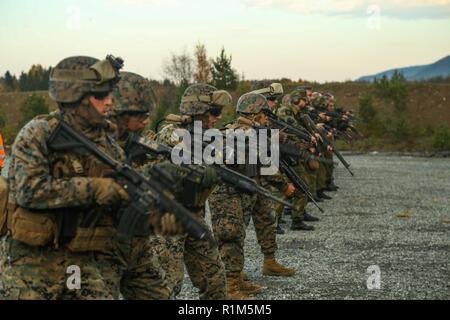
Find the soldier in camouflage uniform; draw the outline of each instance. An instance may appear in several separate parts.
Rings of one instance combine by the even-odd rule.
[[[279,107],[277,114],[280,118],[292,125],[300,127],[307,128],[307,125],[302,117],[307,116],[306,106],[307,100],[307,94],[306,90],[300,89],[298,90],[294,90],[290,95],[290,105]],[[308,201],[306,195],[306,194],[298,191],[294,197],[294,207],[292,213],[292,221],[291,230],[314,230],[314,226],[306,225],[303,221],[317,221],[318,219],[305,212],[305,209]],[[314,171],[317,170],[317,163],[313,161],[300,161],[296,167],[296,171],[309,187],[311,187],[315,181],[315,176]]]
[[[219,90],[207,84],[190,85],[183,94],[180,105],[181,116],[170,115],[166,118],[168,122],[157,134],[157,141],[174,147],[180,142],[174,132],[178,129],[185,129],[192,133],[194,121],[200,121],[204,129],[213,128],[216,122],[220,120],[223,107],[231,104],[231,97],[227,91]],[[199,289],[200,299],[226,299],[226,282],[224,266],[220,256],[216,241],[197,240],[189,236],[184,236],[173,241],[171,250],[183,253],[185,266],[194,286]],[[203,225],[207,226],[205,219],[205,202],[219,180],[212,178],[208,180],[205,175],[204,183],[200,185],[188,179],[184,180],[184,193],[177,195],[177,199],[193,213]],[[179,267],[180,262],[172,261]]]
[[[283,94],[283,88],[282,84],[278,83],[272,83],[269,87],[255,90],[250,93],[258,93],[263,95],[267,99],[267,103],[270,110],[275,114],[280,106],[278,102],[278,98],[279,100]],[[283,216],[283,204],[277,204],[272,202],[272,207],[275,212],[277,220],[277,234],[283,234],[285,233],[281,226],[281,223],[284,223]],[[275,190],[277,189],[272,186],[271,191],[278,196],[283,197],[279,190]]]
[[[20,131],[13,146],[9,176],[10,189],[7,222],[9,232],[6,239],[7,260],[4,264],[0,292],[1,299],[113,299],[105,282],[98,262],[95,258],[95,253],[109,250],[113,247],[117,234],[114,224],[118,212],[117,208],[128,199],[128,195],[113,179],[101,177],[107,168],[91,155],[78,154],[73,150],[65,152],[52,151],[46,143],[61,118],[92,141],[101,149],[119,161],[124,160],[123,150],[107,135],[108,124],[105,119],[112,102],[110,94],[112,87],[117,81],[121,61],[110,57],[102,61],[89,57],[72,57],[63,60],[53,69],[50,77],[49,96],[58,103],[59,109],[55,114],[34,118]],[[81,288],[66,286],[71,267],[79,268],[81,279]],[[97,223],[91,226],[82,224],[88,214],[98,215]]]
[[[320,199],[330,199],[332,198],[324,194],[323,190],[332,191],[337,191],[337,188],[334,183],[333,174],[334,167],[333,162],[333,154],[331,150],[326,150],[323,155],[325,159],[330,160],[326,163],[321,163],[318,171],[317,180],[317,194]],[[319,107],[328,109],[328,111],[334,111],[334,102],[335,104],[334,96],[328,93],[323,94],[316,92],[312,94],[313,99],[310,103],[310,108],[314,109]],[[328,116],[323,113],[319,113],[319,117],[317,125],[320,126],[326,124],[334,128],[338,125],[332,118]],[[334,139],[333,134],[329,132],[328,138],[332,140]]]
[[[214,231],[225,266],[227,277],[228,296],[237,299],[248,299],[248,293],[257,293],[261,291],[261,287],[246,281],[241,277],[244,265],[244,250],[245,230],[251,217],[253,220],[258,241],[264,256],[263,274],[273,276],[291,276],[295,274],[295,270],[282,265],[274,259],[277,248],[276,241],[276,221],[271,201],[259,195],[250,196],[243,194],[228,186],[219,186],[210,198],[211,216]],[[248,93],[239,99],[236,109],[238,113],[249,120],[240,117],[235,123],[228,125],[226,129],[241,129],[246,130],[251,129],[249,122],[255,121],[261,124],[267,124],[267,118],[261,110],[268,107],[266,98],[260,94]],[[261,183],[263,179],[258,172],[258,165],[232,165],[233,169],[254,179]],[[265,177],[263,184],[264,188],[269,183],[288,193],[294,190],[288,190],[288,186],[279,175]]]
[[[324,165],[326,173],[325,174],[325,181],[322,181],[322,189],[321,195],[323,198],[324,194],[323,191],[327,190],[328,191],[336,191],[337,189],[334,183],[333,173],[334,169],[333,160],[333,153],[330,151],[324,153],[324,157],[331,161]],[[328,111],[333,112],[335,111],[335,97],[329,93],[324,94],[325,100],[325,105]],[[338,124],[338,119],[336,118],[332,119],[329,117],[323,122],[333,128],[337,128]],[[334,135],[332,131],[328,136],[329,139],[333,141],[334,139]],[[324,198],[332,198],[326,196]]]
[[[118,300],[120,292],[124,298],[131,300],[153,300],[170,299],[171,291],[165,279],[165,272],[161,266],[159,256],[164,256],[164,247],[160,238],[150,230],[143,230],[131,239],[120,237],[117,246],[109,252],[97,254],[97,259],[102,261],[102,272],[112,294]],[[115,136],[119,145],[125,149],[130,132],[141,133],[149,122],[149,114],[154,108],[154,101],[150,82],[141,76],[130,72],[120,72],[121,79],[112,94],[113,106],[110,118],[116,131]],[[133,167],[138,168],[143,164],[138,161],[133,163]]]

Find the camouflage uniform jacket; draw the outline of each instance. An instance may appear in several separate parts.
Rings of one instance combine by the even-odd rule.
[[[92,207],[99,217],[96,227],[107,227],[111,237],[116,233],[113,225],[119,208],[101,207],[94,204],[94,192],[92,186],[92,177],[101,177],[107,170],[103,164],[90,155],[81,155],[74,152],[54,152],[49,148],[47,141],[58,123],[58,117],[61,116],[66,122],[95,143],[97,147],[118,161],[124,161],[124,155],[122,150],[113,139],[106,134],[106,127],[84,127],[74,113],[62,115],[58,112],[51,115],[37,117],[28,123],[19,133],[13,146],[9,176],[10,191],[9,196],[9,206],[25,208],[40,213],[55,213],[59,229],[63,229],[63,225],[70,224],[73,233],[78,230],[80,223],[88,212],[93,214]],[[60,238],[68,235],[60,234]],[[68,236],[73,237],[74,233]]]
[[[176,191],[176,199],[187,208],[194,212],[198,212],[204,209],[205,202],[215,187],[215,185],[203,185],[203,179],[202,170],[199,170],[199,174],[192,175],[187,173],[182,166],[177,166],[173,165],[169,167],[177,171],[173,173],[181,180],[181,184]],[[174,131],[178,129],[186,129],[180,123],[172,122],[161,128],[161,129],[156,136],[156,141],[172,147],[176,146],[181,141],[174,135]]]
[[[288,181],[279,171],[275,174],[271,175],[260,175],[260,165],[250,165],[246,164],[244,165],[231,165],[232,169],[237,171],[254,179],[262,186],[266,188],[268,187],[276,189],[282,191],[286,190],[288,185]],[[226,126],[226,129],[232,129],[234,130],[241,129],[245,131],[253,128],[244,123],[240,123],[239,119],[232,123]]]

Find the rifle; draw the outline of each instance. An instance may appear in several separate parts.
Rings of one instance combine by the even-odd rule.
[[[290,125],[290,124],[283,120],[275,114],[270,110],[270,109],[266,108],[262,110],[268,118],[269,118],[270,122],[280,128],[286,129],[287,132],[294,135],[303,140],[309,141],[311,138],[311,134],[305,130],[303,130],[294,126]]]
[[[295,151],[296,147],[289,144],[279,144],[280,158],[280,171],[285,174],[288,178],[294,185],[298,189],[302,190],[318,209],[322,212],[324,212],[322,208],[318,205],[305,182],[298,175],[287,162],[286,157],[302,158],[306,155],[304,152],[296,150]],[[270,130],[270,128],[264,126],[258,125],[247,119],[240,118],[237,120],[252,126],[255,130],[263,129]]]
[[[315,200],[308,187],[304,182],[293,169],[284,159],[280,159],[280,171],[283,172],[294,185],[297,189],[301,189],[316,207],[323,213],[324,211],[318,204]]]
[[[131,199],[129,206],[125,208],[122,214],[117,228],[118,232],[123,234],[131,238],[139,228],[146,224],[150,215],[149,211],[152,205],[157,206],[161,212],[168,212],[173,213],[189,235],[198,239],[210,238],[210,234],[206,228],[196,220],[194,216],[185,208],[173,199],[169,190],[173,180],[171,176],[161,168],[153,168],[152,173],[153,179],[149,179],[142,175],[127,164],[123,164],[117,161],[102,151],[91,141],[73,129],[65,121],[60,120],[57,127],[48,140],[48,147],[55,151],[73,151],[83,155],[87,154],[91,154],[114,171],[114,176],[117,181],[129,195]]]
[[[223,183],[233,187],[238,190],[240,190],[247,194],[259,194],[279,203],[287,206],[292,207],[292,204],[281,199],[275,196],[269,191],[257,184],[256,181],[225,166],[226,165],[214,164],[212,166]],[[169,159],[170,159],[172,152],[172,147],[154,141],[146,141],[137,134],[132,132],[129,137],[125,149],[127,156],[132,159],[138,157],[149,154],[154,155],[162,155]],[[193,165],[183,165],[193,171],[197,171],[199,166],[201,168],[205,166]]]
[[[330,146],[331,147],[333,152],[344,166],[349,172],[352,176],[354,176],[353,172],[349,169],[350,166],[343,157],[340,153],[335,147],[332,142],[327,139],[325,132],[324,134],[323,130],[317,128],[314,123],[309,116],[307,116],[303,118],[313,130],[319,134],[325,147]]]

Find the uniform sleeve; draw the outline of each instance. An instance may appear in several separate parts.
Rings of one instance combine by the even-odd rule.
[[[261,185],[266,188],[273,188],[280,191],[282,193],[284,193],[288,186],[290,182],[285,175],[284,175],[279,172],[275,173],[277,174],[271,175],[261,176]]]
[[[277,110],[277,116],[281,118],[284,121],[293,126],[297,126],[299,125],[292,112],[289,108],[285,107],[282,107]]]
[[[35,209],[49,209],[87,205],[93,202],[93,193],[90,183],[92,178],[85,178],[81,177],[73,178],[54,178],[50,173],[49,152],[46,141],[50,135],[51,130],[46,120],[33,120],[21,130],[16,139],[13,149],[13,161],[15,176],[15,200],[18,205],[26,208]]]
[[[176,133],[176,128],[174,125],[170,124],[161,129],[156,135],[154,138],[157,142],[165,144],[170,146],[173,147],[179,143],[181,137],[179,137]]]

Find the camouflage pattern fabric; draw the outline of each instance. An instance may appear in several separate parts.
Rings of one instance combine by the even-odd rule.
[[[305,128],[306,127],[302,117],[307,111],[301,110],[291,104],[278,108],[277,114],[280,118],[294,126],[301,127]],[[292,200],[293,207],[292,214],[292,218],[293,222],[300,222],[304,220],[305,209],[308,202],[306,194],[299,190],[294,193]],[[317,173],[309,169],[305,161],[298,161],[298,163],[295,167],[295,170],[300,177],[312,191],[314,191],[316,178],[315,176]],[[303,90],[302,93],[299,95],[303,96]]]
[[[108,287],[108,291],[112,294],[115,299],[119,298],[120,292],[125,300],[161,300],[170,298],[170,289],[165,280],[165,273],[160,264],[157,248],[153,247],[154,242],[148,237],[135,237],[131,240],[121,239],[118,243],[116,249],[108,253],[96,253],[96,260],[100,267],[101,273]]]
[[[246,195],[242,195],[243,200],[244,222],[245,226],[249,226],[250,219],[252,219],[254,226],[258,243],[264,256],[274,255],[277,249],[276,238],[276,219],[275,212],[273,209],[272,201],[259,195],[250,196]]]
[[[149,81],[141,76],[130,72],[121,72],[120,75],[121,79],[115,88],[112,94],[113,100],[113,112],[115,116],[119,115],[126,112],[136,112],[149,113],[153,112],[155,108],[155,104],[153,91]]]
[[[236,112],[240,113],[251,114],[256,114],[262,111],[262,109],[269,109],[266,98],[261,94],[253,93],[246,93],[240,97],[237,103],[236,110]]]
[[[184,265],[183,261],[184,245],[184,235],[171,236],[165,237],[157,235],[154,235],[149,238],[151,244],[152,250],[158,258],[161,267],[165,274],[166,285],[168,286],[171,300],[172,299],[176,298],[181,291],[184,280]]]
[[[2,275],[0,281],[0,299],[11,300],[63,300],[72,299],[83,300],[104,299],[110,300],[114,297],[109,293],[109,289],[104,279],[98,264],[90,255],[73,253],[64,248],[54,249],[49,247],[43,248],[29,246],[8,238],[5,244],[8,258],[0,268]],[[80,267],[81,282],[80,289],[72,289],[66,285],[71,282],[71,273],[67,271],[70,266],[76,266]]]
[[[137,236],[131,239],[119,239],[115,248],[109,252],[96,254],[96,259],[101,263],[103,275],[110,291],[117,300],[122,293],[123,298],[130,300],[162,300],[171,298],[172,294],[172,288],[167,281],[165,272],[160,262],[160,258],[165,258],[168,254],[167,249],[164,242],[160,241],[158,236],[152,235],[148,229],[148,236]],[[127,73],[122,80],[122,89],[129,81],[140,80],[139,76]],[[133,167],[141,171],[145,174],[144,165],[140,160],[132,163]],[[145,139],[152,139],[155,134],[151,131],[147,131]],[[122,146],[127,142],[119,139],[118,144]],[[125,95],[127,92],[122,91],[121,94]]]
[[[199,297],[203,300],[222,300],[226,298],[226,288],[225,269],[215,240],[211,241],[206,239],[202,240],[198,240],[188,236],[185,241],[184,246],[185,246],[184,255],[186,270],[194,286],[199,289]],[[210,229],[205,220],[205,214],[203,209],[195,215],[206,228]]]
[[[212,108],[211,104],[205,101],[201,101],[198,97],[205,96],[209,96],[218,89],[214,87],[207,84],[195,84],[188,87],[184,93],[180,105],[180,112],[181,114],[193,116],[195,115],[203,114]],[[183,97],[184,98],[192,99],[194,101],[183,101]]]
[[[184,261],[188,273],[194,286],[199,289],[199,293],[200,299],[211,299],[218,300],[226,298],[226,290],[225,269],[221,259],[216,241],[211,241],[207,239],[199,240],[187,236],[180,239],[178,244],[172,242],[175,252],[183,249]],[[205,189],[202,193],[200,189],[194,191],[187,208],[191,210],[202,224],[209,230],[211,229],[206,223],[204,209],[205,202],[213,189]],[[173,146],[178,142],[172,134],[179,126],[174,123],[164,127],[157,133],[157,142],[164,143]],[[180,262],[176,262],[172,260],[172,263],[179,265]],[[163,266],[167,272],[169,266]],[[176,258],[181,259],[178,255]]]
[[[98,92],[98,93],[111,91],[115,82],[119,80],[117,70],[110,70],[114,73],[102,82],[98,77],[98,73],[91,69],[96,63],[105,62],[105,60],[101,61],[95,58],[83,56],[77,56],[64,59],[55,66],[52,70],[49,81],[49,97],[56,101],[63,103],[74,103],[80,101],[86,94],[91,93]]]
[[[320,164],[316,180],[316,192],[325,188],[327,184],[326,185],[327,177],[327,173],[326,164],[322,163],[320,163]]]
[[[244,215],[242,201],[242,195],[237,192],[234,188],[225,185],[221,185],[214,190],[208,200],[211,212],[211,219],[214,235],[218,243],[219,251],[224,264],[227,278],[235,277],[239,276],[244,267],[244,248],[245,232]]]
[[[9,169],[10,203],[29,208],[45,210],[51,209],[62,210],[60,217],[67,209],[62,208],[73,207],[78,208],[91,206],[94,198],[90,177],[100,177],[106,168],[92,156],[83,156],[73,153],[53,153],[48,148],[47,141],[57,123],[55,115],[35,118],[19,132],[12,150],[11,165]],[[27,246],[8,237],[6,241],[9,247],[9,259],[3,271],[4,288],[1,294],[6,298],[44,299],[89,298],[111,298],[91,251],[76,253],[70,252],[65,246],[55,249],[52,243],[42,247]],[[123,151],[105,133],[105,125],[100,118],[91,117],[86,105],[82,104],[62,114],[64,120],[97,144],[99,148],[119,161],[124,161]],[[112,218],[117,208],[110,206],[106,207],[97,207],[99,217],[96,228],[111,245],[115,240],[115,231]],[[83,278],[84,288],[80,291],[67,294],[65,285],[66,269],[72,264],[84,269]],[[77,209],[78,212],[70,211],[72,216],[78,214],[80,222],[88,210]],[[70,243],[72,248],[77,247],[74,238]],[[82,229],[75,227],[78,233]],[[33,213],[37,217],[42,215]]]

